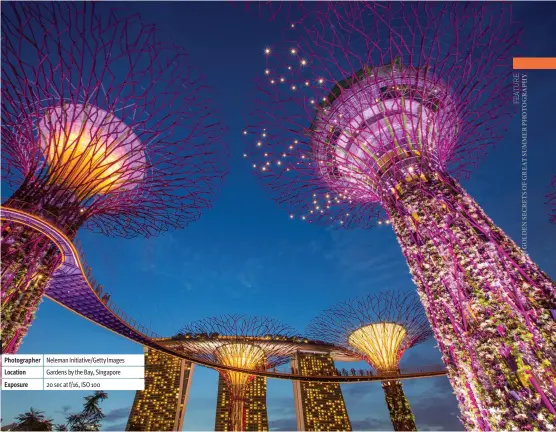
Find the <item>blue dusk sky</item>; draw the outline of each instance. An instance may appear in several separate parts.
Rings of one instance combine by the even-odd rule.
[[[242,154],[246,144],[242,133],[254,76],[264,71],[263,47],[280,41],[286,22],[280,19],[271,23],[245,12],[241,4],[206,2],[129,2],[120,6],[141,13],[144,20],[158,25],[164,36],[188,49],[191,62],[204,72],[221,111],[221,121],[230,126],[226,139],[231,150],[230,173],[212,208],[188,228],[150,239],[112,239],[83,231],[79,235],[95,277],[130,316],[162,335],[173,335],[189,321],[230,312],[263,315],[282,320],[302,332],[310,320],[322,310],[342,300],[375,291],[393,289],[414,289],[409,271],[392,230],[387,225],[373,230],[332,230],[289,219],[256,182]],[[552,277],[556,277],[556,226],[549,225],[544,201],[551,177],[556,173],[556,147],[554,139],[556,71],[530,71],[528,78],[529,104],[529,171],[528,232],[530,256]],[[495,222],[516,241],[520,240],[521,172],[520,118],[515,116],[506,135],[476,169],[471,179],[462,183]],[[143,348],[45,299],[19,353],[103,353],[142,354]],[[456,402],[446,377],[404,381],[404,388],[415,413],[419,430],[461,430]],[[59,424],[67,413],[79,410],[87,391],[13,392],[2,393],[2,423],[11,423],[16,415],[32,407],[43,410]],[[524,24],[523,53],[527,56],[555,56],[556,3],[515,3],[515,17]],[[341,385],[354,430],[392,430],[380,383]],[[215,371],[197,366],[194,372],[183,430],[213,430],[218,377]],[[296,429],[292,382],[268,380],[268,412],[271,431]],[[106,415],[103,430],[124,430],[134,395],[134,391],[109,391],[109,399],[102,403]],[[416,366],[440,363],[440,355],[432,340],[407,352],[402,364]],[[99,4],[99,12],[108,11],[109,5]]]

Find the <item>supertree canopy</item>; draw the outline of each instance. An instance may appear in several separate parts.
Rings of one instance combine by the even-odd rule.
[[[549,212],[549,222],[556,224],[556,176],[552,178],[547,197],[546,205],[548,206]]]
[[[511,50],[517,44],[520,31],[507,4],[467,3],[412,3],[342,2],[319,7],[291,31],[282,45],[268,45],[261,54],[268,59],[258,78],[254,112],[244,133],[254,147],[245,153],[255,173],[280,204],[287,208],[290,218],[340,227],[366,227],[383,223],[391,224],[396,234],[447,367],[450,380],[459,402],[464,424],[471,429],[545,429],[556,422],[556,321],[556,285],[484,212],[455,179],[466,176],[488,146],[500,139],[515,110],[511,100]]]
[[[208,207],[225,172],[226,149],[221,140],[224,129],[214,117],[209,93],[200,75],[188,65],[187,56],[181,48],[162,42],[155,28],[142,22],[139,16],[125,14],[109,7],[77,2],[11,2],[2,10],[2,179],[6,192],[14,191],[3,205],[40,216],[72,238],[81,226],[109,235],[128,237],[137,235],[150,236],[166,230],[182,227],[199,218],[202,209]],[[61,257],[55,245],[44,234],[6,221],[2,226],[2,345],[4,352],[15,352],[30,324],[50,276],[60,263]]]
[[[432,336],[431,330],[418,296],[411,292],[383,292],[349,300],[325,311],[310,323],[307,330],[308,337],[318,340],[322,340],[346,348],[373,367],[380,374],[399,373],[399,364],[402,356],[406,350]],[[394,430],[416,430],[415,420],[408,401],[399,380],[392,379],[382,382],[386,400]]]
[[[225,315],[220,317],[207,318],[191,323],[181,330],[175,339],[180,341],[180,349],[192,357],[218,364],[256,371],[263,371],[287,362],[296,349],[296,344],[299,339],[294,333],[292,328],[273,319],[240,315]],[[218,371],[226,382],[230,395],[230,430],[239,431],[245,430],[245,405],[248,386],[254,376],[246,373],[224,370]]]

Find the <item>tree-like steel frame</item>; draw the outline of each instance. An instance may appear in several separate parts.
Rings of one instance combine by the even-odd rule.
[[[419,298],[414,292],[392,291],[385,291],[352,299],[338,304],[322,313],[309,323],[306,333],[311,339],[325,341],[350,351],[373,367],[379,374],[391,372],[399,373],[399,363],[406,350],[426,340],[433,335]],[[416,430],[415,419],[400,381],[395,379],[382,382],[386,400],[394,430]],[[363,340],[357,341],[354,335],[364,334]]]
[[[201,74],[190,65],[183,49],[163,41],[154,26],[143,23],[137,14],[130,15],[109,6],[72,2],[30,3],[13,2],[7,5],[2,14],[2,180],[14,193],[2,205],[32,213],[52,222],[72,239],[81,226],[103,234],[122,237],[151,236],[167,230],[183,227],[199,218],[203,209],[209,207],[225,174],[228,152],[222,138],[226,128],[217,120],[210,93]],[[4,352],[15,352],[28,329],[52,272],[60,263],[55,246],[40,234],[6,222],[2,227],[2,340]],[[109,9],[97,14],[98,7]]]
[[[519,40],[520,28],[513,19],[511,5],[478,3],[396,3],[344,2],[319,7],[290,29],[284,43],[268,46],[262,54],[268,58],[255,87],[254,108],[243,134],[251,143],[245,155],[257,177],[292,219],[339,227],[393,226],[448,369],[450,381],[460,404],[463,424],[470,429],[545,429],[556,421],[556,390],[554,386],[556,355],[556,285],[484,212],[455,179],[467,178],[488,147],[500,140],[517,108],[512,103],[511,55]]]
[[[275,367],[288,361],[297,348],[299,341],[303,339],[295,335],[295,331],[290,327],[274,319],[263,317],[239,315],[232,314],[209,318],[193,322],[184,327],[175,338],[180,342],[179,349],[192,357],[218,364],[240,367],[254,371],[264,371]],[[239,431],[245,430],[245,405],[248,386],[254,375],[223,370],[219,373],[225,379],[230,395],[230,430]]]
[[[206,367],[225,371],[246,373],[269,378],[312,382],[349,383],[379,381],[389,378],[394,378],[399,380],[425,378],[446,375],[445,369],[437,367],[416,370],[406,369],[397,374],[374,375],[366,371],[347,373],[338,373],[323,375],[307,375],[292,371],[285,372],[277,370],[250,370],[240,367],[228,366],[196,357],[192,357],[180,348],[168,347],[168,338],[163,338],[144,326],[128,315],[111,299],[104,301],[101,297],[101,292],[91,277],[91,269],[87,267],[82,256],[67,236],[56,227],[36,216],[19,210],[4,208],[0,215],[2,220],[24,225],[43,234],[56,244],[63,258],[62,263],[54,273],[47,287],[46,297],[82,317],[91,321],[104,328],[132,341],[184,359]],[[296,343],[301,350],[316,341],[295,337],[286,344]],[[318,349],[331,350],[326,343],[324,347],[319,345]],[[180,337],[175,338],[179,345]]]

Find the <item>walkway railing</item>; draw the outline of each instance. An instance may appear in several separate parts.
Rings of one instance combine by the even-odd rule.
[[[253,371],[230,366],[226,366],[194,358],[178,350],[169,348],[158,340],[159,336],[129,316],[109,298],[105,301],[99,296],[100,286],[92,278],[92,271],[85,261],[81,243],[75,244],[57,227],[41,217],[14,208],[0,207],[0,217],[5,220],[25,225],[42,233],[52,239],[59,248],[64,257],[64,262],[54,273],[46,292],[47,297],[77,314],[92,321],[101,326],[131,340],[158,350],[210,368],[246,373],[280,379],[323,382],[340,382],[377,381],[388,379],[411,379],[443,375],[447,372],[443,368],[427,372],[412,372],[395,375],[373,375],[361,370],[361,374],[332,374],[324,376],[303,376],[293,372],[265,371]],[[302,349],[306,344],[301,344]]]
[[[106,301],[103,300],[104,287],[96,281],[92,274],[92,268],[88,264],[86,260],[81,241],[77,238],[72,242],[77,252],[82,266],[85,272],[85,277],[89,285],[101,302],[103,302],[108,309],[121,320],[136,331],[145,335],[151,338],[160,338],[158,334],[139,323],[129,315],[122,310],[112,299],[111,297]]]

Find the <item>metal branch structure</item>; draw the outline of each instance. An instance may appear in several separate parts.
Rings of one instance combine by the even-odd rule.
[[[556,224],[556,176],[554,176],[550,184],[549,188],[549,192],[546,198],[547,198],[546,204],[549,210],[549,222]]]
[[[406,3],[344,2],[318,8],[291,31],[282,44],[270,45],[260,54],[266,56],[266,66],[262,65],[254,98],[254,109],[243,134],[251,143],[245,155],[257,177],[292,218],[337,227],[370,227],[381,223],[393,226],[442,354],[466,428],[484,430],[519,429],[545,429],[556,422],[556,285],[484,212],[456,179],[466,177],[488,147],[500,139],[515,111],[512,101],[511,55],[519,40],[520,28],[513,20],[510,5],[481,3]]]
[[[398,292],[388,291],[369,295],[341,303],[325,311],[311,322],[307,329],[307,335],[312,339],[325,341],[349,350],[373,367],[379,375],[398,374],[400,370],[399,362],[405,351],[433,335],[418,296],[412,292]],[[400,381],[393,379],[382,382],[386,400],[394,430],[408,431],[416,430],[415,420],[408,401],[405,395]]]
[[[161,41],[154,26],[144,24],[138,15],[125,15],[122,11],[92,4],[67,2],[39,3],[12,2],[2,10],[2,181],[14,192],[2,206],[25,211],[47,220],[73,239],[81,226],[104,234],[123,237],[146,236],[185,226],[199,218],[202,210],[209,206],[226,171],[227,150],[221,139],[225,129],[215,118],[210,95],[201,75],[188,65],[186,53],[180,48]],[[4,353],[15,353],[28,329],[51,275],[61,264],[60,253],[46,233],[6,221],[2,226],[2,348]]]
[[[181,330],[175,339],[180,341],[180,349],[192,357],[218,364],[256,371],[264,371],[287,362],[296,349],[296,344],[304,339],[296,336],[292,328],[278,321],[269,318],[238,315],[226,315],[217,317],[208,318],[191,323]],[[230,430],[239,431],[245,430],[245,402],[248,385],[255,375],[232,371],[220,370],[220,374],[226,381],[231,398],[230,405]]]

